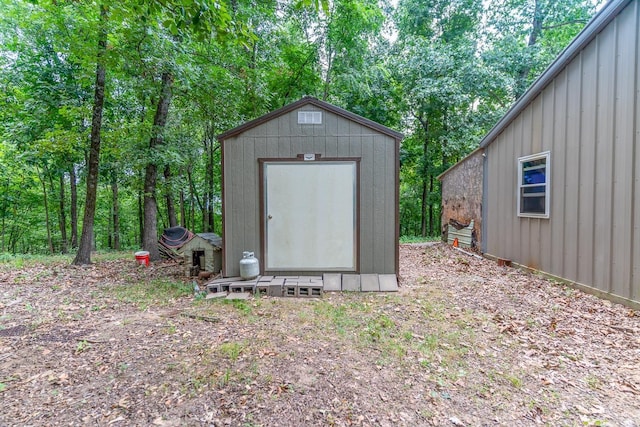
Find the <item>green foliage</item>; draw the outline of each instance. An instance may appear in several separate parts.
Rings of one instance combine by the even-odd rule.
[[[108,4],[108,48],[104,59],[107,75],[94,240],[98,248],[139,248],[144,166],[150,162],[158,165],[158,232],[169,225],[168,196],[177,207],[179,221],[195,232],[222,230],[220,147],[214,136],[307,95],[314,95],[406,134],[401,149],[400,217],[401,235],[440,235],[440,190],[437,176],[477,146],[479,139],[579,30],[603,1],[508,0],[486,3],[479,0],[400,0],[396,7],[373,0],[287,0],[279,2],[155,0],[143,3],[129,0]],[[78,218],[82,218],[87,172],[88,145],[92,111],[100,8],[94,3],[82,1],[0,0],[0,253],[23,254],[61,253],[69,246],[71,227],[71,179],[75,176]],[[152,127],[163,71],[174,75],[173,95],[161,147],[149,150],[149,138],[161,130]],[[170,174],[161,176],[167,166]]]

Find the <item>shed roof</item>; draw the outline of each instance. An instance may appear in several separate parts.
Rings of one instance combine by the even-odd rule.
[[[480,142],[480,147],[484,148],[492,143],[501,132],[522,112],[567,65],[576,56],[633,0],[610,0],[589,22],[583,29],[559,55],[551,64],[534,82],[527,90],[512,106],[507,112]]]
[[[246,131],[301,107],[307,105],[313,105],[324,110],[328,111],[381,133],[400,141],[404,135],[400,133],[380,124],[351,112],[313,97],[305,96],[299,100],[239,126],[220,134],[217,138],[221,141],[238,135]]]

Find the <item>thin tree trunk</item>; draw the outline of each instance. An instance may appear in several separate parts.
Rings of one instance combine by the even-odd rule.
[[[421,204],[421,236],[426,237],[426,222],[427,200],[427,186],[426,181],[423,177],[422,189]]]
[[[101,140],[100,136],[104,103],[106,68],[104,61],[106,52],[107,40],[107,7],[100,4],[100,25],[98,45],[94,102],[92,118],[91,140],[88,167],[86,199],[82,232],[79,248],[73,263],[76,265],[89,264],[93,239],[93,230],[99,174],[99,156]]]
[[[66,225],[65,202],[65,190],[64,192],[65,184],[65,175],[63,171],[60,175],[60,199],[59,204],[60,208],[59,221],[61,236],[61,250],[64,255],[68,252],[68,245]]]
[[[69,172],[70,174],[70,189],[71,203],[70,207],[71,225],[71,247],[75,249],[78,244],[78,225],[77,202],[77,185],[76,181],[77,179],[75,171],[75,164],[72,164]]]
[[[143,192],[139,190],[138,195],[138,222],[139,230],[138,228],[139,236],[138,242],[139,244],[141,248],[143,244],[144,226],[143,203]]]
[[[146,168],[144,186],[144,219],[143,248],[149,252],[151,261],[156,261],[160,259],[157,240],[157,202],[155,197],[155,193],[157,180],[157,165],[151,161]],[[153,134],[150,140],[149,145],[152,151],[159,145],[163,144],[163,138],[162,133],[166,124],[171,97],[173,81],[173,75],[169,72],[163,72],[161,90],[154,119]]]
[[[429,199],[429,219],[428,217],[429,223],[429,236],[433,236],[434,234],[434,208],[433,204]],[[429,194],[426,198],[430,199],[429,195],[433,194],[434,188],[434,178],[433,174],[429,174]]]
[[[538,38],[542,32],[545,15],[540,0],[535,0],[534,15],[532,21],[531,31],[529,34],[528,43],[527,47],[531,50],[530,48],[536,44]],[[524,93],[527,88],[527,82],[531,69],[531,62],[528,58],[518,71],[518,75],[516,81],[516,91],[515,95],[516,99],[520,98]]]
[[[47,235],[47,239],[50,253],[54,254],[53,242],[52,242],[50,222],[49,217],[48,200],[46,186],[46,182],[44,178],[43,178],[38,169],[38,177],[41,181],[43,194],[43,201],[45,212],[45,218]]]
[[[204,146],[206,154],[205,188],[203,214],[203,231],[206,232],[212,231],[212,209],[213,187],[213,169],[212,165],[213,161],[212,157],[213,153],[212,147],[213,143],[212,138],[212,127],[209,123],[204,139]]]
[[[195,205],[193,202],[194,197],[198,206],[204,217],[207,211],[206,211],[201,202],[196,191],[195,186],[191,172],[190,168],[187,168],[187,174],[191,196],[190,198],[191,202],[191,212],[192,226],[192,230],[195,231]],[[206,222],[203,218],[203,231],[205,231],[205,226]]]
[[[166,188],[165,196],[169,223],[169,227],[174,227],[178,225],[176,213],[175,208],[173,201],[172,183],[170,166],[166,164],[164,171],[165,184]]]
[[[327,101],[330,92],[331,78],[332,69],[333,61],[333,53],[332,49],[330,49],[327,56],[328,56],[328,62],[325,81],[324,83],[323,100],[323,101]]]
[[[118,194],[118,190],[117,173],[114,171],[112,171],[111,189],[112,191],[112,220],[113,230],[112,228],[113,236],[113,249],[120,250],[120,230],[119,217]]]
[[[209,196],[207,209],[208,209],[209,232],[215,232],[215,206],[214,201],[215,197],[214,192],[214,156],[216,149],[213,135],[210,141],[210,148],[209,159],[207,168],[208,182],[208,189],[207,191]]]
[[[180,224],[182,227],[186,227],[186,216],[185,205],[184,190],[180,189],[180,215],[181,219]]]
[[[422,117],[418,118],[424,129],[423,154],[423,158],[422,183],[421,210],[421,236],[426,238],[427,228],[427,207],[428,201],[427,182],[428,164],[429,160],[428,155],[428,119],[424,119]]]

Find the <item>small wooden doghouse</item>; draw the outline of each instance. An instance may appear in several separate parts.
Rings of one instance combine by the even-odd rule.
[[[206,271],[216,274],[220,272],[222,268],[222,241],[221,237],[213,233],[197,233],[177,251],[184,256],[185,275],[190,276],[196,275],[201,271]]]
[[[356,273],[393,274],[398,272],[398,193],[399,149],[402,134],[362,117],[312,97],[305,97],[300,100],[220,135],[223,176],[223,276],[237,276],[243,251],[252,251],[259,258],[261,274],[276,275],[338,273]]]

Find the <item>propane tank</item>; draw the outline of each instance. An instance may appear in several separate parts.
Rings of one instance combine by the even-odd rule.
[[[240,261],[240,275],[243,280],[249,280],[257,278],[259,274],[259,261],[254,256],[254,252],[243,251],[243,257]]]

